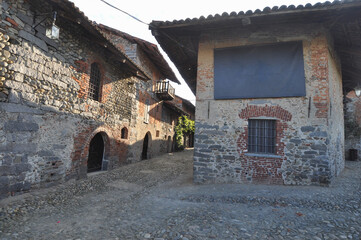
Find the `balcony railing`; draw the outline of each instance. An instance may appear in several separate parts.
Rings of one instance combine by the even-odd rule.
[[[156,85],[156,88],[155,92],[159,99],[160,98],[162,100],[173,100],[175,96],[175,89],[170,85],[169,81],[158,81]]]

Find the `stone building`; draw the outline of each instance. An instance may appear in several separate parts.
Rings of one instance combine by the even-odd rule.
[[[179,84],[178,80],[159,51],[156,45],[123,32],[100,24],[98,26],[106,37],[120,50],[124,52],[135,62],[141,67],[144,72],[152,76],[151,81],[141,81],[136,90],[138,108],[130,129],[134,137],[131,141],[131,146],[129,150],[129,160],[147,159],[158,154],[174,151],[174,128],[177,123],[177,119],[182,115],[193,116],[194,120],[195,107],[187,100],[175,95],[174,88],[165,79],[169,79]]]
[[[194,166],[194,182],[270,183],[304,185],[327,185],[344,169],[344,127],[343,94],[351,91],[359,84],[361,77],[361,30],[360,21],[361,1],[338,1],[296,6],[267,7],[262,10],[226,14],[167,22],[153,21],[150,27],[154,36],[177,67],[185,80],[196,95],[196,124]]]
[[[344,106],[345,116],[345,158],[348,160],[354,160],[361,159],[361,97],[356,95],[355,91],[350,91],[345,97],[344,101],[345,107]]]
[[[159,91],[159,99],[155,93],[156,82],[167,79],[179,82],[155,45],[137,39],[137,45],[124,37],[123,41],[131,43],[121,48],[98,24],[92,22],[68,0],[34,0],[30,1],[16,0],[3,0],[1,4],[0,43],[1,52],[0,103],[0,198],[38,187],[47,187],[72,179],[85,178],[90,171],[109,170],[127,163],[138,161],[170,150],[168,138],[174,134],[172,124],[168,119],[179,114],[163,105],[160,100],[163,95],[169,100],[173,97],[174,91],[170,97],[169,87]],[[162,81],[162,84],[169,86],[169,82]]]

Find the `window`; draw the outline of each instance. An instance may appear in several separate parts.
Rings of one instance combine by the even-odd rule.
[[[160,131],[158,129],[156,132],[156,137],[159,137],[160,133]]]
[[[145,104],[144,115],[145,113],[144,117],[144,121],[145,123],[149,123],[149,113],[150,105],[150,101],[148,99],[145,101]]]
[[[128,131],[126,127],[123,127],[121,130],[121,139],[127,139],[128,137]]]
[[[252,153],[256,153],[275,154],[276,152],[276,120],[252,119],[248,119],[248,152]]]
[[[216,49],[214,51],[214,95],[215,99],[235,99],[258,98],[289,97],[306,96],[305,79],[303,53],[303,46],[301,41],[297,42],[289,42],[261,45],[255,45]]]
[[[91,71],[89,85],[89,89],[88,94],[89,98],[93,99],[94,100],[99,101],[100,83],[101,78],[101,74],[97,63],[92,63],[91,66]]]

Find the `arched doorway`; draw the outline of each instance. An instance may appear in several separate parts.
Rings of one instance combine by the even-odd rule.
[[[91,172],[98,171],[102,170],[103,157],[104,151],[104,141],[102,136],[101,133],[97,133],[93,138],[90,143],[89,147],[89,151],[87,169],[87,173]]]
[[[149,132],[145,135],[143,142],[142,155],[142,160],[148,159],[149,157],[149,145],[151,138],[150,140],[150,136],[151,136]]]
[[[170,153],[172,152],[172,140],[171,136],[168,136],[167,145],[167,152]]]

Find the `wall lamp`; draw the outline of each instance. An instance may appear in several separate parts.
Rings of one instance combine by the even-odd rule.
[[[46,27],[46,31],[45,33],[48,38],[53,39],[59,39],[60,28],[55,24],[57,16],[57,12],[55,10],[52,14],[53,14],[53,20],[51,25]],[[47,17],[45,17],[45,18],[35,25],[35,24],[31,27],[35,30],[35,28],[47,19]],[[51,14],[41,14],[43,15],[36,15],[39,16],[47,16]],[[35,18],[37,16],[34,16],[34,20]],[[35,22],[35,20],[33,21]]]
[[[53,20],[52,25],[46,28],[46,35],[48,38],[55,39],[59,39],[60,28],[59,27],[55,25],[57,14],[57,13],[55,10],[53,13]]]

